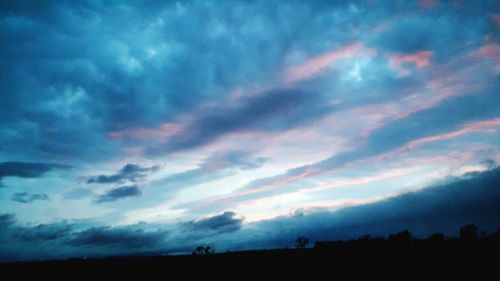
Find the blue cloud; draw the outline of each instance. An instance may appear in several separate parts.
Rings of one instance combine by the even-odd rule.
[[[41,224],[37,225],[33,227],[27,227],[23,229],[25,231],[18,231],[13,234],[13,239],[23,241],[29,243],[49,241],[59,240],[67,238],[72,231],[73,231],[74,225],[68,223],[62,222],[63,223]]]
[[[29,194],[25,192],[20,192],[22,193],[15,193],[11,198],[13,201],[26,204],[28,203],[32,203],[35,201],[39,200],[46,201],[50,200],[49,196],[46,194]]]
[[[0,186],[2,186],[1,180],[6,177],[32,178],[36,178],[41,177],[46,173],[52,170],[63,169],[69,169],[73,167],[66,165],[43,163],[17,162],[0,162]]]
[[[150,153],[155,155],[159,151],[164,151],[166,152],[194,148],[209,143],[229,133],[247,130],[262,130],[277,131],[289,129],[306,123],[331,111],[331,107],[325,105],[325,101],[319,95],[298,90],[288,90],[277,90],[264,93],[253,97],[247,98],[243,104],[234,108],[218,107],[209,110],[203,113],[192,123],[173,136],[171,140],[161,147],[151,149]]]
[[[157,182],[156,183],[174,191],[179,191],[180,189],[188,187],[194,184],[206,183],[234,173],[238,170],[244,171],[258,168],[262,166],[268,159],[264,157],[253,157],[251,151],[236,150],[224,151],[217,152],[206,158],[199,164],[197,168],[170,175]]]
[[[150,248],[157,247],[165,237],[166,233],[164,232],[148,232],[138,229],[99,227],[89,229],[74,233],[70,239],[68,244],[79,247],[102,247],[104,248],[109,247],[123,249],[131,248],[132,249],[139,250],[145,248]]]
[[[135,182],[144,179],[148,173],[156,172],[159,168],[159,166],[144,167],[134,164],[126,164],[121,170],[114,174],[109,175],[105,175],[89,176],[86,181],[87,184],[96,183],[106,184],[113,183],[122,183],[126,181]]]
[[[32,226],[21,226],[12,214],[0,214],[0,225],[4,231],[0,232],[0,238],[7,243],[0,243],[0,260],[44,259],[83,256],[103,256],[127,253],[166,253],[182,251],[189,252],[201,243],[214,245],[217,249],[222,250],[286,247],[294,244],[294,240],[299,236],[308,236],[312,241],[355,238],[368,234],[375,236],[393,233],[407,228],[419,238],[438,231],[451,236],[456,236],[460,226],[471,223],[478,225],[481,229],[489,232],[497,230],[500,226],[496,218],[500,215],[500,191],[496,184],[500,179],[500,168],[497,167],[485,172],[469,173],[457,178],[448,178],[446,182],[417,191],[405,193],[376,203],[346,208],[333,212],[321,210],[297,210],[293,215],[242,225],[243,219],[233,212],[227,211],[220,214],[177,224],[158,225],[142,223],[123,227],[95,226],[88,226],[80,222],[65,222]],[[24,251],[22,256],[18,251]]]
[[[130,186],[122,186],[109,190],[103,194],[98,196],[96,199],[96,202],[99,203],[111,202],[119,200],[124,198],[131,197],[136,197],[141,195],[142,193],[140,189],[137,185],[132,185]]]
[[[242,227],[243,218],[238,218],[235,212],[227,211],[221,214],[206,218],[203,218],[198,220],[185,223],[185,226],[191,231],[205,231],[210,230],[216,232],[233,232],[238,230]]]
[[[297,237],[305,235],[313,241],[343,239],[352,239],[368,234],[374,236],[381,236],[407,229],[419,237],[423,238],[432,233],[441,232],[450,236],[457,236],[459,227],[472,223],[477,225],[483,230],[490,232],[495,231],[500,228],[497,218],[500,214],[500,192],[496,183],[500,178],[500,168],[496,168],[482,173],[467,174],[460,178],[448,179],[448,183],[427,187],[419,191],[405,193],[376,203],[341,209],[335,212],[316,210],[297,210],[292,216],[282,217],[255,223],[251,229],[241,231],[231,244],[246,248],[284,247],[292,245]],[[240,243],[236,242],[244,237],[255,237]]]

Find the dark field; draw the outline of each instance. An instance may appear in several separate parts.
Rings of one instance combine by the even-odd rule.
[[[98,277],[104,274],[110,274],[115,277],[120,276],[128,277],[135,276],[139,277],[168,275],[173,276],[207,278],[228,278],[234,280],[249,276],[266,276],[270,274],[281,276],[305,276],[316,280],[320,277],[330,279],[340,275],[355,276],[370,275],[395,276],[404,279],[416,276],[427,279],[439,275],[444,277],[457,276],[468,276],[474,280],[497,280],[500,250],[500,232],[478,238],[457,238],[443,239],[437,235],[423,240],[410,239],[402,232],[385,239],[365,237],[356,240],[316,242],[313,248],[265,250],[170,256],[113,257],[101,259],[73,259],[61,261],[28,262],[0,264],[0,271],[11,276],[46,276],[51,277],[80,276]]]

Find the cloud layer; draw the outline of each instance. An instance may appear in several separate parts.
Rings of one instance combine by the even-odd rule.
[[[287,247],[293,245],[295,238],[302,236],[310,237],[311,241],[355,238],[367,234],[382,236],[408,228],[418,237],[425,237],[431,233],[440,232],[450,236],[456,236],[460,226],[471,223],[477,224],[481,229],[491,232],[497,230],[500,226],[496,219],[500,213],[500,191],[495,184],[500,178],[500,167],[481,173],[469,173],[457,178],[450,178],[444,183],[417,191],[409,192],[391,197],[379,202],[341,209],[333,212],[325,209],[302,209],[289,216],[242,225],[244,219],[233,212],[227,211],[214,216],[176,224],[139,224],[122,227],[103,226],[88,222],[66,222],[28,226],[23,226],[17,222],[14,216],[6,214],[0,216],[0,225],[4,231],[0,235],[4,243],[0,244],[1,260],[45,259],[121,254],[162,253],[188,253],[201,244],[208,244],[220,250],[224,250]],[[19,254],[20,249],[27,252]]]

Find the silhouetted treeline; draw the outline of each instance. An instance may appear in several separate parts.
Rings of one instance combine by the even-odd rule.
[[[448,237],[441,233],[435,233],[430,235],[424,239],[416,239],[409,230],[406,230],[386,236],[372,237],[370,235],[366,235],[359,238],[346,241],[317,241],[314,246],[315,249],[321,249],[345,247],[389,246],[393,246],[398,247],[407,245],[432,246],[436,246],[440,244],[445,245],[465,245],[485,243],[500,243],[500,230],[489,234],[484,233],[480,234],[478,227],[472,224],[463,226],[459,229],[458,236]]]
[[[44,274],[68,276],[65,272],[82,276],[98,277],[105,273],[111,273],[114,277],[123,276],[130,278],[132,274],[137,274],[144,280],[144,274],[155,276],[162,276],[180,273],[191,277],[198,276],[202,277],[211,276],[221,279],[227,278],[232,280],[240,276],[256,275],[259,279],[265,271],[265,277],[275,273],[282,278],[287,274],[296,278],[301,275],[306,280],[318,280],[327,275],[347,274],[351,277],[377,272],[385,275],[395,275],[402,280],[421,274],[420,278],[429,278],[428,272],[434,277],[439,272],[448,279],[453,275],[464,277],[467,273],[474,280],[482,280],[481,275],[497,274],[497,257],[500,250],[500,230],[493,233],[481,233],[475,225],[462,226],[455,237],[447,237],[440,233],[433,234],[424,239],[416,239],[410,231],[406,230],[383,237],[372,237],[368,235],[347,241],[317,241],[312,248],[306,248],[310,238],[302,236],[295,240],[294,248],[214,253],[213,246],[198,246],[191,255],[159,256],[115,257],[100,259],[75,259],[59,261],[31,262],[0,264],[0,272],[12,273],[18,276],[35,275],[39,277]],[[397,275],[398,271],[404,271],[404,275]]]

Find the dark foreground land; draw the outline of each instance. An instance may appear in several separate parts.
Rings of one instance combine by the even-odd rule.
[[[280,280],[285,277],[304,277],[308,280],[329,279],[346,279],[336,277],[343,276],[353,277],[360,276],[392,276],[404,281],[416,277],[428,279],[457,277],[461,279],[465,278],[473,280],[499,280],[500,270],[500,235],[496,233],[487,237],[468,239],[444,239],[438,236],[423,240],[410,239],[404,235],[390,239],[364,237],[356,240],[335,242],[317,242],[313,248],[248,251],[211,254],[168,256],[118,257],[100,259],[74,259],[62,261],[29,262],[0,264],[0,272],[4,276],[58,277],[70,280],[74,277],[88,277],[97,278],[109,275],[115,277],[138,277],[141,281],[150,278],[169,280],[188,279],[192,278],[240,280],[249,277],[281,276]]]

